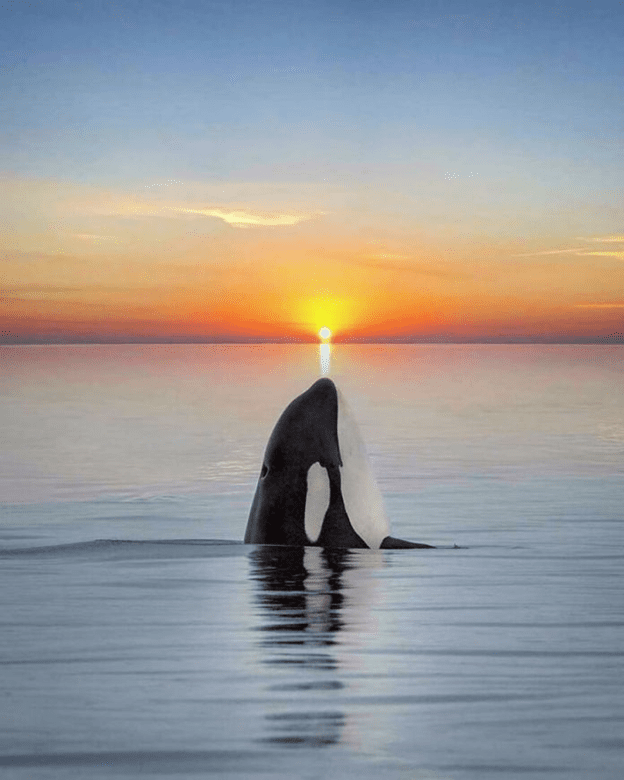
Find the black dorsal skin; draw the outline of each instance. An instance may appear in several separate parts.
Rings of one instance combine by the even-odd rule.
[[[316,461],[327,470],[330,482],[330,503],[316,545],[331,547],[363,547],[367,546],[352,528],[344,508],[340,488],[340,472],[341,460],[337,434],[338,400],[335,385],[331,380],[324,378],[314,383],[309,389],[290,403],[278,420],[267,445],[260,476],[251,509],[244,539],[245,543],[281,544],[303,546],[311,544],[306,535],[304,525],[308,470]]]
[[[417,548],[435,549],[435,547],[427,544],[411,542],[387,536],[385,537],[380,546],[380,549],[394,549]]]
[[[333,548],[364,548],[368,546],[353,528],[344,505],[341,489],[341,456],[338,438],[338,395],[334,382],[323,377],[290,403],[279,418],[270,437],[265,451],[262,468],[252,505],[244,538],[245,543],[302,546],[312,545]],[[317,462],[327,471],[330,488],[329,505],[325,514],[318,539],[313,543],[307,537],[304,524],[309,468]],[[429,547],[424,545],[401,541],[385,536],[381,548],[414,547]]]

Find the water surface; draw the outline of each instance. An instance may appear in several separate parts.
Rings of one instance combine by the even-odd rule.
[[[333,348],[331,371],[359,418],[396,535],[441,546],[437,550],[359,551],[294,550],[240,544],[266,438],[284,405],[318,376],[318,355],[314,346],[194,346],[0,347],[2,452],[0,467],[0,694],[6,716],[0,738],[0,769],[6,778],[162,777],[467,779],[524,777],[620,780],[624,763],[622,525],[624,498],[624,349],[617,346],[508,346],[434,345]]]

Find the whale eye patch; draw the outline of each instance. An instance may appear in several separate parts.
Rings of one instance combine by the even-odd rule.
[[[315,543],[319,538],[326,512],[330,504],[331,493],[330,482],[327,469],[318,462],[314,462],[309,468],[307,474],[307,485],[304,515],[304,527],[306,535],[311,543]]]
[[[261,471],[260,478],[263,479],[265,478],[269,470],[267,465],[265,464],[263,464]]]

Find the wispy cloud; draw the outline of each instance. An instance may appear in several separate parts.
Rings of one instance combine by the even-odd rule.
[[[311,212],[307,211],[283,209],[277,210],[258,210],[243,205],[235,206],[229,205],[225,206],[217,205],[202,207],[189,204],[155,201],[121,197],[87,206],[81,205],[79,209],[88,213],[103,216],[113,216],[137,218],[155,216],[168,219],[206,217],[219,219],[233,227],[242,228],[291,226],[320,216],[325,212],[319,211]],[[90,234],[82,234],[86,237]]]
[[[458,276],[455,274],[429,266],[408,262],[410,256],[382,253],[368,255],[351,260],[350,263],[355,266],[394,273],[402,273],[431,276],[446,278]]]
[[[597,309],[620,308],[624,308],[624,303],[588,303],[584,304],[576,304],[574,308],[592,308]]]
[[[173,210],[179,213],[200,215],[218,218],[235,227],[278,226],[288,226],[320,216],[323,212],[307,213],[281,213],[261,212],[240,209],[236,210],[225,207],[221,207],[202,209],[194,209],[178,207]]]
[[[574,248],[568,248],[562,249],[548,250],[537,252],[531,253],[527,253],[512,255],[515,257],[533,257],[550,255],[565,254],[578,254],[582,252],[582,248],[576,247]]]
[[[70,237],[85,241],[115,241],[118,239],[114,236],[108,235],[103,235],[84,233],[67,233],[66,235]]]
[[[34,284],[27,284],[14,287],[0,289],[0,299],[23,300],[47,300],[51,298],[61,298],[69,294],[82,292],[84,288]]]
[[[0,261],[14,263],[34,263],[42,261],[48,261],[52,259],[58,260],[58,254],[52,252],[34,251],[24,251],[17,249],[12,249],[0,255]]]
[[[530,253],[526,253],[513,255],[515,257],[534,257],[563,254],[569,254],[577,256],[593,256],[616,257],[624,259],[624,249],[621,251],[595,251],[592,246],[579,246],[577,247],[554,249]],[[604,243],[624,243],[624,236],[610,235],[612,236],[587,238],[578,236],[577,241],[589,242],[593,243],[597,242]]]
[[[407,260],[411,259],[409,255],[396,254],[388,253],[374,253],[376,254],[366,255],[365,259],[371,260],[388,261],[394,261]]]

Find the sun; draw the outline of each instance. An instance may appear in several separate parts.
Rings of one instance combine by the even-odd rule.
[[[330,329],[326,327],[323,327],[319,330],[318,334],[322,340],[326,341],[330,339],[332,333]]]

